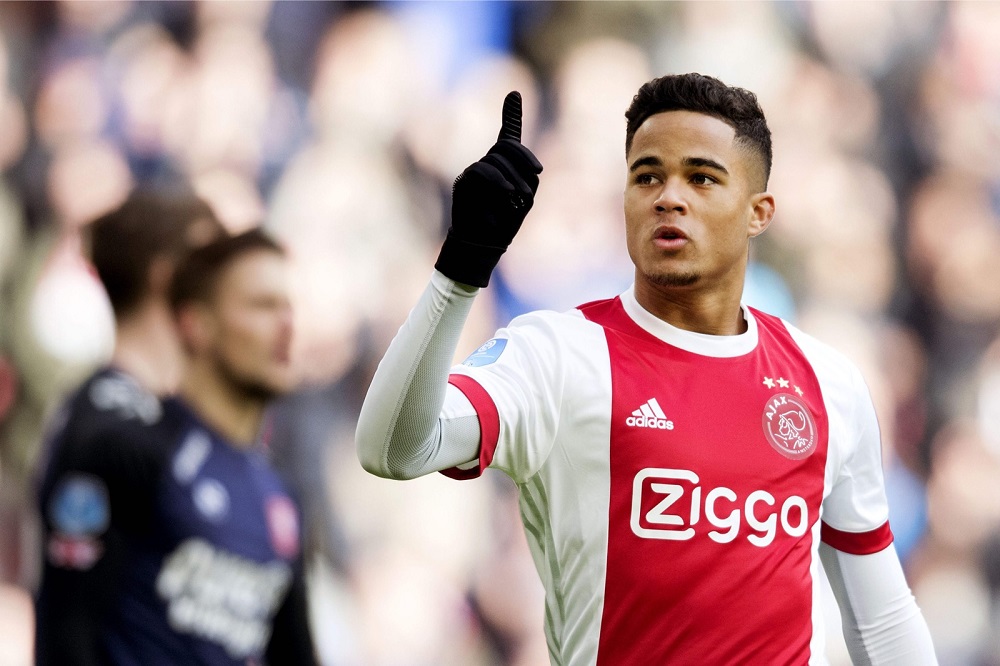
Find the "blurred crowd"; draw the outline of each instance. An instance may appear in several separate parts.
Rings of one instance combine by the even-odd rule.
[[[0,664],[27,664],[38,554],[32,486],[45,424],[60,399],[90,370],[107,360],[113,333],[109,305],[85,259],[86,224],[118,204],[136,184],[188,180],[231,230],[263,223],[288,245],[295,263],[296,360],[302,387],[273,409],[270,446],[302,495],[309,523],[311,608],[319,650],[328,665],[545,665],[541,591],[519,526],[515,487],[497,473],[464,484],[436,476],[402,484],[367,476],[355,460],[353,437],[356,415],[375,364],[429,277],[447,223],[450,182],[494,142],[503,95],[520,89],[525,102],[524,140],[544,165],[536,206],[472,314],[457,361],[513,316],[532,308],[562,309],[624,291],[633,278],[623,239],[624,111],[640,84],[666,72],[698,71],[757,92],[774,134],[775,222],[754,245],[746,302],[776,313],[845,352],[861,366],[874,395],[882,427],[892,529],[914,593],[929,623],[942,664],[1000,665],[1000,2],[742,2],[726,3],[560,2],[114,2],[0,3]],[[833,605],[828,616],[831,661],[848,664]]]

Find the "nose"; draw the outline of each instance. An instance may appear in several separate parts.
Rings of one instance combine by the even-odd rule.
[[[280,323],[283,333],[289,334],[290,336],[294,328],[294,312],[290,304],[286,304],[281,308],[280,317]]]
[[[294,313],[291,307],[287,306],[281,309],[277,319],[277,344],[286,356],[291,346],[295,330]]]
[[[664,183],[658,194],[657,198],[654,202],[654,206],[657,213],[674,212],[682,214],[686,214],[687,210],[687,205],[680,186],[676,179],[672,178],[668,178]]]

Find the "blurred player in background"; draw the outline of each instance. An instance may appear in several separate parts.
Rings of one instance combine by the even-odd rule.
[[[43,472],[51,484],[65,450],[78,445],[64,443],[78,441],[85,447],[102,447],[103,432],[91,443],[87,441],[97,431],[118,431],[142,443],[145,437],[143,428],[160,415],[159,396],[176,390],[182,368],[182,351],[169,303],[169,286],[178,262],[191,250],[226,234],[208,204],[186,189],[138,188],[117,208],[94,221],[88,228],[86,243],[90,260],[103,286],[115,316],[115,345],[109,365],[94,372],[57,413],[52,430],[53,439],[43,452]],[[72,524],[56,521],[49,487],[39,509],[45,528],[43,548],[43,579],[37,623],[39,663],[56,663],[64,652],[80,663],[93,663],[101,622],[99,593],[106,581],[100,581],[100,547],[92,532],[101,525]],[[71,496],[77,485],[82,508],[87,502],[92,485],[68,483],[65,487]],[[93,515],[92,519],[103,523],[108,516]],[[87,511],[107,510],[100,505],[92,505]],[[63,598],[78,599],[75,603],[63,604]],[[57,636],[72,636],[71,641],[60,641]],[[51,469],[44,469],[51,458]]]
[[[289,353],[291,322],[284,250],[259,230],[252,230],[235,237],[223,237],[191,252],[174,274],[169,297],[187,362],[180,384],[179,397],[160,401],[125,375],[111,373],[90,382],[71,400],[74,426],[60,428],[40,497],[47,537],[45,572],[38,600],[37,659],[39,664],[251,664],[311,664],[316,662],[308,623],[301,556],[298,509],[259,448],[258,435],[266,403],[291,387]]]
[[[477,290],[483,287],[532,206],[542,166],[520,142],[520,96],[508,95],[498,142],[454,182],[451,225],[429,286],[387,351],[366,398],[358,426],[359,457],[368,472],[403,480],[438,470],[457,478],[474,478],[490,466],[506,472],[519,487],[522,519],[538,572],[546,589],[545,631],[553,664],[664,664],[825,663],[818,583],[821,560],[840,604],[847,641],[854,663],[914,665],[936,663],[929,632],[912,596],[892,543],[882,475],[880,435],[868,389],[856,368],[847,359],[781,320],[741,304],[750,240],[766,230],[776,207],[766,188],[771,165],[771,134],[754,94],[699,74],[657,78],[642,86],[627,111],[625,209],[626,244],[635,267],[635,285],[618,297],[588,303],[566,313],[538,312],[519,317],[448,374],[461,329]]]

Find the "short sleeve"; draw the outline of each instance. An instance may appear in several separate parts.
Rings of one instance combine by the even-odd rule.
[[[449,382],[464,394],[473,405],[479,418],[481,437],[479,463],[468,470],[449,470],[449,476],[462,479],[477,476],[488,466],[502,470],[517,482],[522,482],[537,472],[551,451],[560,422],[565,384],[565,351],[559,340],[555,313],[534,313],[517,318],[479,348],[461,365],[453,367]]]
[[[846,445],[847,456],[835,474],[832,490],[824,502],[823,523],[821,530],[821,541],[843,552],[859,555],[879,552],[890,544],[893,538],[888,522],[888,510],[882,464],[880,431],[870,393],[859,372],[853,368],[851,390],[854,400],[854,410],[846,416],[846,432],[850,440]]]
[[[66,531],[62,522],[75,511],[89,511],[96,516],[102,511],[109,513],[101,522],[94,519],[90,528],[95,536],[112,524],[132,530],[142,529],[147,523],[163,462],[161,447],[154,445],[156,434],[151,427],[119,422],[107,424],[82,438],[72,438],[56,451],[46,475],[47,481],[43,489],[40,508],[49,528],[59,532]],[[71,420],[66,427],[73,428],[74,424]]]

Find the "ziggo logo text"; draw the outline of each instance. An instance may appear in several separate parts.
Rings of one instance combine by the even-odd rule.
[[[633,483],[630,525],[633,533],[642,538],[670,540],[688,540],[693,538],[702,515],[714,529],[707,533],[708,537],[718,543],[730,543],[738,537],[744,522],[751,530],[746,539],[755,546],[766,547],[774,541],[779,528],[786,534],[793,537],[801,537],[809,528],[807,503],[801,496],[791,495],[780,503],[770,492],[756,489],[741,500],[732,489],[722,486],[703,491],[696,473],[689,470],[662,468],[646,468],[638,471]],[[690,509],[686,511],[678,503],[690,491]],[[653,500],[658,502],[646,511],[643,507],[649,507]]]

